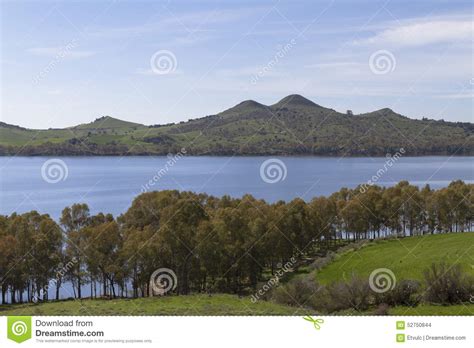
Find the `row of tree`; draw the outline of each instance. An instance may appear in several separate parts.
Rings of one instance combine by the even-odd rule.
[[[472,231],[474,204],[472,190],[474,185],[455,180],[446,188],[432,190],[428,185],[421,189],[404,181],[392,187],[367,186],[350,189],[344,188],[328,197],[316,197],[308,203],[299,198],[287,203],[281,201],[271,204],[248,195],[236,199],[226,196],[221,198],[189,192],[167,191],[143,193],[136,198],[127,212],[115,219],[111,214],[91,215],[87,204],[75,204],[64,209],[58,224],[48,216],[34,211],[20,215],[0,216],[0,281],[3,302],[21,302],[48,299],[48,289],[56,289],[56,299],[60,298],[60,288],[66,282],[72,285],[73,297],[81,298],[84,287],[89,285],[91,296],[147,296],[150,292],[150,277],[157,268],[170,268],[177,276],[177,286],[175,290],[178,294],[213,291],[238,293],[244,289],[256,286],[266,272],[273,272],[282,264],[296,256],[299,261],[321,252],[339,243],[353,240],[440,233]]]

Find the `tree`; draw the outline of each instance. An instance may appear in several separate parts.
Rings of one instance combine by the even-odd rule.
[[[82,294],[81,287],[82,287],[85,274],[83,269],[86,257],[83,248],[85,247],[83,229],[91,224],[89,208],[86,204],[74,204],[70,207],[66,207],[62,212],[60,222],[66,232],[66,248],[65,252],[66,260],[74,260],[76,261],[72,267],[68,271],[68,277],[72,281],[74,292],[77,288],[77,298],[81,298]]]

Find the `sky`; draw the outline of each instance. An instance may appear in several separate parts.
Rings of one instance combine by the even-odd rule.
[[[183,121],[220,112],[244,100],[251,99],[269,105],[290,94],[300,94],[321,105],[344,112],[349,108],[356,114],[388,107],[408,117],[473,122],[474,71],[473,66],[473,6],[471,1],[441,0],[353,1],[346,0],[296,1],[123,1],[107,0],[85,1],[1,1],[1,121],[37,129],[66,127],[88,122],[105,115],[145,124],[159,124]]]

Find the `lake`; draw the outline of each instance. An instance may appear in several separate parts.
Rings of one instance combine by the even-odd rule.
[[[0,157],[0,214],[20,213],[32,210],[50,214],[57,221],[63,208],[74,203],[88,203],[92,213],[107,212],[116,216],[126,211],[135,196],[144,191],[171,189],[187,190],[221,196],[227,194],[236,198],[248,193],[271,202],[301,197],[306,200],[319,195],[328,195],[344,187],[353,187],[371,180],[379,185],[389,186],[406,179],[412,184],[423,186],[428,183],[433,188],[445,187],[453,180],[460,179],[470,183],[474,182],[474,157],[401,157],[391,161],[392,166],[387,166],[388,158],[332,158],[310,157],[280,157],[274,162],[271,157],[183,157],[63,157]]]

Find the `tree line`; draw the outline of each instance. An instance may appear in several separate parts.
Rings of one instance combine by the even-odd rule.
[[[60,289],[67,282],[72,285],[71,297],[83,298],[82,290],[88,285],[92,297],[137,297],[150,295],[150,277],[156,269],[165,267],[173,270],[177,276],[176,294],[187,294],[191,292],[216,292],[237,293],[256,287],[258,282],[296,256],[299,261],[323,253],[338,244],[356,240],[441,233],[472,231],[474,204],[472,192],[473,185],[454,180],[447,188],[433,190],[427,185],[421,189],[403,181],[392,187],[360,186],[354,189],[343,188],[330,196],[315,197],[308,202],[298,198],[288,202],[280,201],[270,204],[246,194],[241,198],[221,197],[171,190],[144,193],[135,198],[128,211],[116,218],[109,214],[91,215],[87,204],[75,204],[64,209],[58,224],[48,215],[33,211],[26,213],[0,217],[0,279],[2,303],[50,300],[47,289],[55,288],[55,299],[60,299]]]

